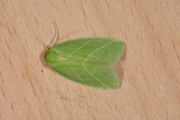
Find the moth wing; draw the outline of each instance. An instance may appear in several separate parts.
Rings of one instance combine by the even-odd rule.
[[[125,47],[125,43],[121,41],[115,39],[109,38],[82,38],[84,39],[80,39],[72,40],[55,45],[53,48],[49,48],[51,49],[55,49],[59,55],[65,58],[76,60],[93,62],[104,63],[108,64],[116,62],[121,56],[123,52]]]
[[[115,71],[110,67],[106,65],[102,64],[92,63],[87,62],[83,63],[84,62],[70,61],[65,60],[60,62],[59,62],[52,65],[50,67],[59,74],[74,81],[79,83],[97,88],[108,89],[114,89],[119,87],[119,81]]]

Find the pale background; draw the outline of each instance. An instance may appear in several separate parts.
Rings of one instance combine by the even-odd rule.
[[[0,3],[0,120],[92,120],[180,120],[180,0],[99,0],[1,0]],[[64,78],[44,66],[40,57],[45,47],[36,39],[38,39],[49,45],[55,31],[54,30],[53,21],[56,21],[60,32],[60,38],[59,43],[71,39],[86,37],[107,37],[116,38],[126,42],[127,46],[126,56],[125,60],[118,62],[119,66],[121,62],[124,69],[124,76],[121,88],[116,90],[104,90],[96,89],[78,84]],[[121,72],[119,68],[117,73]]]

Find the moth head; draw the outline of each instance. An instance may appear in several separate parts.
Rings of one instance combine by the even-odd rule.
[[[45,54],[44,57],[46,62],[49,63],[57,63],[60,59],[60,58],[56,51],[50,48]]]

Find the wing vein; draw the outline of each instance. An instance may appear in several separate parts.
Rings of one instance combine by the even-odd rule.
[[[101,47],[96,49],[96,50],[89,54],[85,60],[83,61],[86,62],[90,56],[99,50],[105,47],[114,42],[116,42],[114,41],[116,40],[112,41]]]
[[[89,41],[88,41],[78,48],[70,54],[67,58],[71,57],[73,54],[83,47],[91,41],[90,39]]]
[[[91,57],[103,63],[103,61],[99,59],[94,56],[91,55]],[[81,54],[88,56],[88,54],[86,54],[79,52],[75,52]],[[73,52],[71,50],[63,50],[66,51],[70,51]],[[65,58],[68,59],[69,59],[69,57]]]
[[[102,85],[108,89],[110,89],[110,88],[106,86],[103,82],[94,76],[87,68],[84,63],[83,61],[83,65],[88,73],[96,80],[102,84]]]
[[[77,74],[69,63],[69,61],[67,61],[68,64],[71,69],[78,77],[81,81],[85,83],[85,81],[78,75],[80,74]]]

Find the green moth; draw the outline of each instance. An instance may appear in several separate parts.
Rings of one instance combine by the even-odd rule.
[[[54,37],[54,40],[51,46],[46,52],[44,56],[44,58],[48,66],[54,70],[54,71],[63,76],[71,80],[79,83],[97,88],[108,89],[115,89],[119,87],[119,82],[118,77],[114,69],[109,66],[111,64],[119,60],[122,55],[125,48],[125,43],[121,41],[115,39],[109,38],[83,38],[72,40],[67,41],[59,44],[55,44],[58,38],[58,30],[56,25],[56,33]]]

